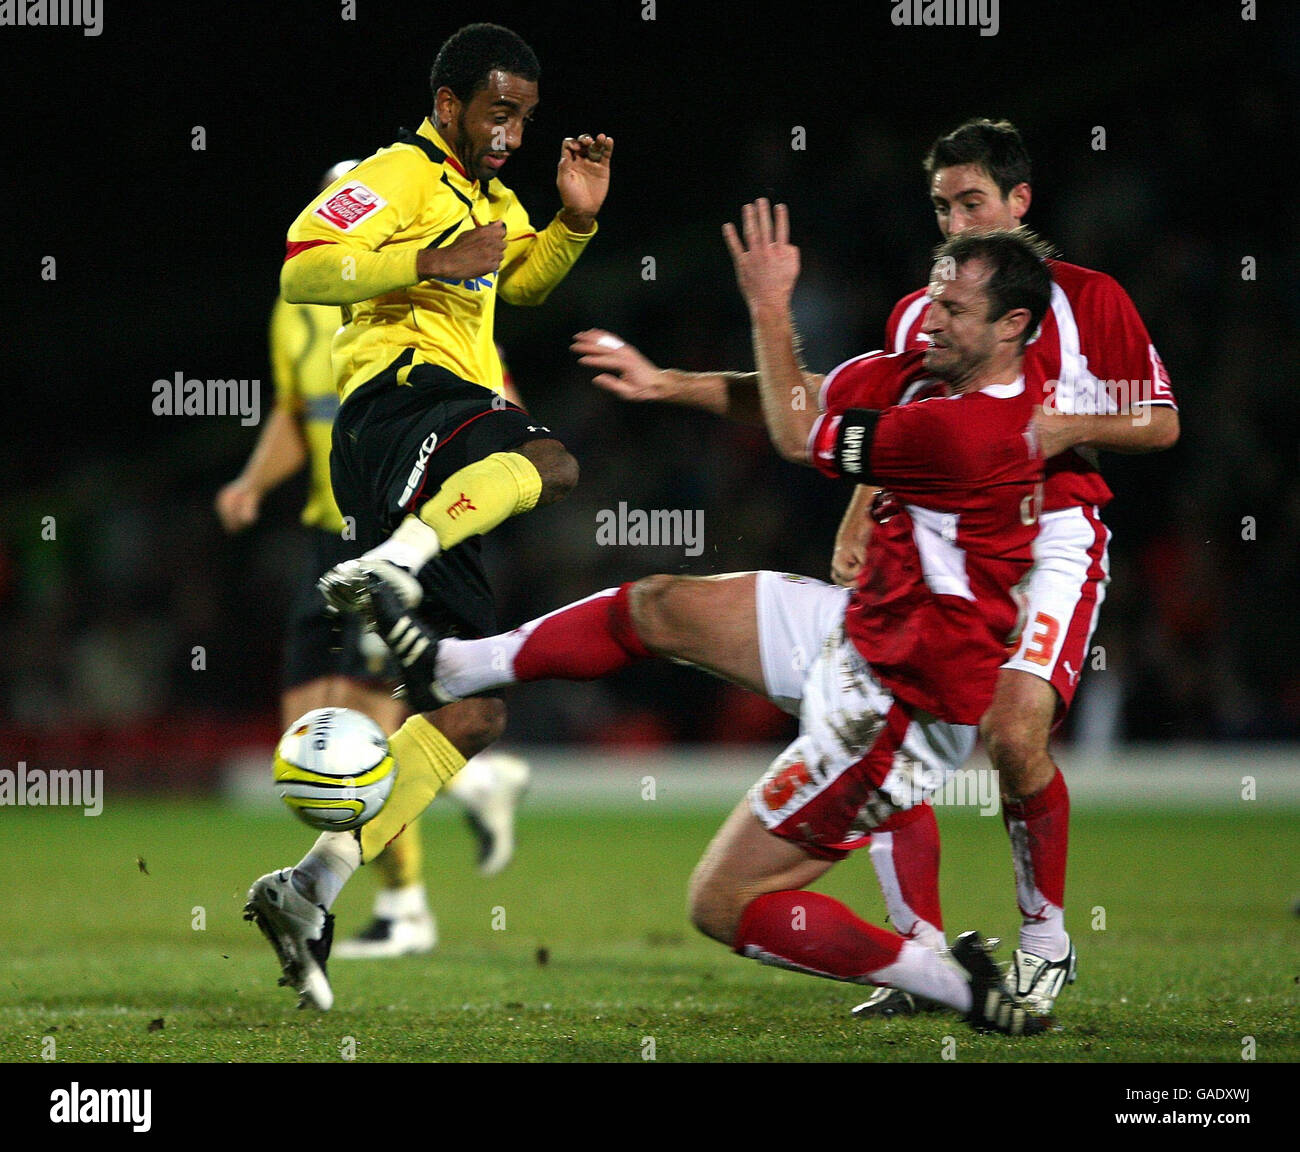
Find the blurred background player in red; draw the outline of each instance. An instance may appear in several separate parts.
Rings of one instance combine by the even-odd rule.
[[[1073,699],[1108,580],[1108,532],[1099,515],[1112,496],[1097,466],[1097,451],[1152,452],[1170,448],[1179,437],[1179,418],[1167,373],[1130,298],[1110,276],[1061,261],[1048,260],[1054,283],[1051,306],[1024,354],[1025,379],[1043,407],[1034,424],[1048,466],[1033,569],[1026,587],[1025,627],[1000,679],[980,732],[1000,778],[1003,818],[1010,836],[1021,926],[1009,980],[1017,995],[1045,1013],[1076,970],[1075,949],[1063,923],[1069,815],[1069,790],[1048,749],[1051,731]],[[975,119],[936,140],[923,162],[941,234],[1018,227],[1031,204],[1031,162],[1018,131],[1009,122]],[[940,835],[932,806],[922,804],[873,833],[870,856],[884,891],[891,922],[902,934],[942,951],[946,946],[939,895]],[[686,373],[658,367],[611,333],[595,330],[578,334],[573,346],[583,363],[601,370],[594,381],[628,400],[665,400],[721,412],[745,373]],[[869,511],[876,489],[858,486],[837,535],[831,570],[835,582],[850,587],[858,580],[871,527]],[[925,288],[899,300],[887,323],[886,352],[927,347]],[[910,1014],[919,1008],[914,998],[888,988],[855,1009],[858,1016]]]
[[[270,356],[276,400],[241,475],[219,490],[214,507],[225,531],[242,532],[258,520],[265,496],[304,469],[308,468],[308,494],[302,517],[311,564],[293,605],[287,631],[280,724],[285,729],[308,710],[329,706],[352,708],[370,716],[391,736],[409,715],[406,706],[391,694],[399,679],[386,646],[354,616],[329,614],[315,581],[334,565],[361,552],[335,503],[330,484],[329,456],[333,422],[339,403],[329,348],[342,319],[337,306],[287,303],[281,296],[274,305],[270,326]],[[354,938],[337,943],[332,955],[346,959],[382,958],[429,952],[437,942],[436,920],[429,907],[423,873],[419,828],[412,826],[403,831],[375,861],[380,880],[371,922]],[[505,868],[514,853],[514,812],[529,778],[528,764],[517,757],[489,751],[472,758],[447,788],[462,805],[478,840],[480,873],[491,876]],[[328,186],[356,165],[350,159],[327,171],[321,188]],[[507,370],[505,396],[514,403],[520,402]]]

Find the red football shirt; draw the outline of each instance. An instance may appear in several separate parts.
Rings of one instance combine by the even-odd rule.
[[[1019,606],[1011,589],[1030,569],[1043,466],[1028,431],[1034,401],[1023,380],[953,397],[924,370],[920,349],[898,354],[875,353],[846,362],[827,376],[822,389],[822,409],[809,441],[815,466],[831,477],[847,474],[857,461],[850,410],[882,410],[868,444],[863,437],[861,480],[883,486],[893,498],[893,515],[878,517],[845,619],[846,632],[881,681],[900,700],[954,723],[976,724],[990,702],[1009,638],[1018,626]]]
[[[1094,415],[1126,411],[1135,403],[1176,406],[1169,377],[1133,303],[1121,286],[1109,275],[1060,261],[1048,260],[1054,283],[1050,308],[1038,333],[1025,350],[1024,371],[1027,386],[1036,403],[1064,413]],[[1058,454],[1046,463],[1044,512],[1080,505],[1105,506],[1113,496],[1098,468],[1096,452],[1083,448]],[[920,330],[928,301],[926,288],[902,298],[895,306],[886,325],[886,351],[897,352],[924,346],[929,342]]]

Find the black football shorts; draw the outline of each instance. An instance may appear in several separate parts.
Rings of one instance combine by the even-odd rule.
[[[331,482],[340,511],[355,527],[358,552],[370,550],[391,535],[407,514],[417,511],[457,470],[497,452],[508,451],[531,439],[558,439],[552,431],[490,389],[464,380],[437,365],[417,364],[409,370],[404,386],[397,383],[398,372],[412,362],[409,351],[346,398],[335,420],[331,453]],[[419,577],[426,593],[418,614],[443,632],[469,638],[497,631],[495,607],[483,566],[481,537],[472,537],[426,564]]]

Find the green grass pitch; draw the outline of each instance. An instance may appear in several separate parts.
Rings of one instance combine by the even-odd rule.
[[[486,880],[474,872],[471,839],[452,803],[436,803],[422,823],[427,870],[442,941],[432,956],[383,962],[333,962],[336,1010],[324,1015],[296,1011],[267,945],[239,913],[251,879],[298,859],[313,835],[279,810],[255,811],[214,801],[119,801],[94,819],[69,811],[10,810],[4,813],[5,878],[0,917],[0,1057],[9,1062],[326,1062],[357,1061],[842,1062],[1294,1062],[1299,1058],[1295,808],[1158,811],[1075,807],[1068,921],[1080,953],[1080,979],[1058,1001],[1058,1031],[1029,1041],[977,1035],[949,1015],[861,1024],[848,1011],[870,990],[758,966],[697,935],[685,918],[685,882],[726,808],[675,809],[660,805],[588,810],[525,803],[516,862],[502,876]],[[1013,946],[1016,920],[1007,847],[1000,821],[969,810],[943,810],[945,904],[950,934],[971,927],[1003,938],[1002,960]],[[820,887],[879,923],[884,914],[869,861],[861,854],[834,869]],[[366,918],[375,880],[362,872],[336,906],[340,935],[355,930]]]

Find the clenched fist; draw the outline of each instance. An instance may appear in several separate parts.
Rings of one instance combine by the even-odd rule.
[[[434,277],[452,280],[470,280],[499,270],[506,248],[506,226],[501,220],[474,228],[457,236],[453,242],[441,248],[425,248],[418,254],[416,267],[418,275],[423,279]]]

